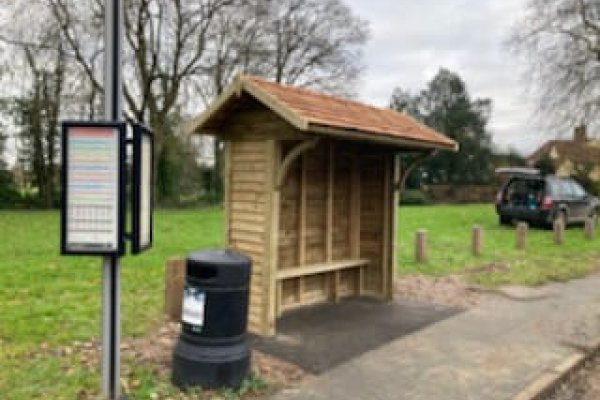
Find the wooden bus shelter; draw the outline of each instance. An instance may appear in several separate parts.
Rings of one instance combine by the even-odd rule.
[[[224,143],[225,219],[225,244],[250,256],[253,261],[249,315],[249,330],[260,335],[275,334],[277,317],[287,310],[300,306],[358,295],[390,300],[393,296],[393,279],[396,268],[396,213],[401,176],[399,154],[409,152],[425,154],[438,150],[456,150],[457,143],[402,114],[294,87],[275,84],[255,77],[240,75],[204,113],[192,121],[191,132],[220,136]]]

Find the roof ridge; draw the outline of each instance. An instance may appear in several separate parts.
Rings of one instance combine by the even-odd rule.
[[[344,97],[336,96],[332,94],[320,92],[315,90],[289,84],[285,83],[278,83],[255,75],[246,74],[242,75],[242,79],[256,80],[264,83],[276,86],[284,87],[284,88],[301,92],[304,92],[311,95],[329,99],[338,102],[345,102],[354,104],[363,107],[368,107],[374,109],[378,111],[385,111],[398,112],[398,111],[388,108],[378,106],[368,103],[366,103]],[[402,113],[402,115],[408,115],[403,113]]]

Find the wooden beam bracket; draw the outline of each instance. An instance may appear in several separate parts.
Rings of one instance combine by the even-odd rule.
[[[437,150],[432,150],[418,155],[406,168],[402,168],[400,176],[398,181],[394,182],[394,190],[401,192],[403,189],[407,178],[414,169],[417,166],[428,158],[436,154],[437,154]]]
[[[302,141],[298,144],[287,154],[283,160],[279,169],[276,175],[275,188],[277,191],[281,188],[294,161],[300,156],[307,151],[315,147],[319,142],[321,138],[313,138]]]

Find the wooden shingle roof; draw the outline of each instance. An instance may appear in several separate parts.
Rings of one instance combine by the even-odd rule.
[[[279,115],[301,131],[351,137],[364,141],[383,142],[395,145],[426,149],[442,149],[455,150],[459,147],[455,141],[404,114],[388,109],[378,108],[353,101],[300,88],[271,82],[252,76],[240,75],[232,85],[202,114],[192,122],[191,132],[200,132],[214,126],[217,115],[243,93],[247,93]]]

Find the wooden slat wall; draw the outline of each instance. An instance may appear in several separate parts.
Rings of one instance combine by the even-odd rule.
[[[265,215],[267,194],[265,185],[266,177],[264,172],[267,164],[266,141],[230,141],[227,145],[229,156],[229,176],[228,193],[225,197],[229,203],[226,207],[228,211],[228,236],[227,240],[229,247],[236,249],[252,258],[253,266],[251,282],[249,316],[249,329],[253,332],[260,333],[263,321],[264,284],[263,286],[265,259]]]
[[[307,178],[306,181],[306,246],[306,250],[305,264],[312,264],[326,261],[326,237],[325,235],[327,202],[328,158],[328,149],[326,145],[322,144],[313,150],[308,152],[305,157]]]
[[[360,251],[361,257],[369,259],[371,262],[369,266],[365,268],[364,287],[364,292],[376,295],[381,295],[383,278],[382,264],[383,260],[382,246],[383,242],[383,206],[385,167],[386,163],[383,155],[361,157],[360,162],[361,179],[360,218]]]
[[[281,189],[281,212],[279,240],[279,269],[283,269],[293,267],[299,265],[299,254],[298,249],[299,233],[300,193],[301,163],[295,162],[291,167],[286,180],[286,184]],[[283,147],[283,153],[287,154],[291,148],[291,143],[286,143]]]
[[[352,167],[354,156],[345,151],[343,147],[338,145],[335,151],[334,176],[333,211],[333,259],[335,260],[352,258],[352,254],[350,242],[351,236],[351,229],[350,217],[351,211]],[[352,295],[358,292],[357,288],[358,280],[357,271],[353,270],[340,271],[339,295],[344,296]]]
[[[389,193],[390,183],[386,184],[384,179],[390,179],[390,171],[386,172],[386,168],[391,168],[387,154],[374,149],[367,155],[364,149],[352,143],[333,141],[324,141],[300,157],[293,164],[281,190],[281,205],[279,255],[279,269],[352,258],[367,258],[372,260],[371,264],[363,269],[363,277],[360,276],[358,268],[328,273],[324,273],[298,278],[287,279],[281,283],[280,301],[284,310],[297,306],[337,299],[332,289],[337,284],[338,291],[337,296],[347,296],[362,293],[383,297],[384,261],[384,226],[385,222],[384,193]],[[287,154],[298,141],[283,144],[283,155]],[[307,186],[303,189],[303,167]],[[353,241],[360,244],[352,247]],[[306,215],[303,223],[302,214]]]

